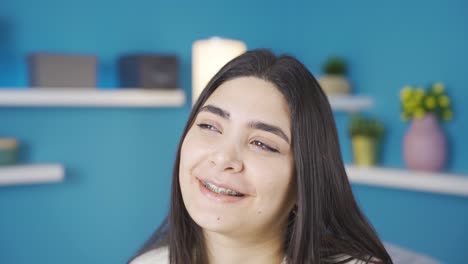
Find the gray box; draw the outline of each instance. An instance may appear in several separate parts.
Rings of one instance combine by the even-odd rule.
[[[128,54],[120,57],[118,62],[119,68],[119,77],[120,87],[133,88],[160,89],[173,89],[178,88],[178,59],[176,55],[143,54]]]
[[[92,88],[96,87],[97,64],[97,60],[96,56],[86,55],[54,54],[36,53],[28,56],[29,80],[30,87],[44,87],[49,88],[53,87],[68,88]]]

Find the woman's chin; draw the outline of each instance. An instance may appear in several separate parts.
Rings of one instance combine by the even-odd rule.
[[[239,229],[239,220],[233,219],[230,217],[224,216],[221,214],[215,214],[211,212],[203,214],[200,213],[195,216],[192,216],[192,218],[200,227],[206,231],[210,232],[225,233],[230,233],[234,231]]]

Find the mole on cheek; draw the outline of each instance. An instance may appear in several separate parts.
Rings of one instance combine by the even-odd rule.
[[[220,219],[220,217],[217,217],[218,222]]]
[[[262,212],[260,209],[258,212],[257,210],[257,214],[261,214]]]

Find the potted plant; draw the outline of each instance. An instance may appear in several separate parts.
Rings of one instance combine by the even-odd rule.
[[[404,137],[403,144],[403,155],[406,166],[411,169],[429,171],[438,171],[444,168],[447,160],[447,141],[444,133],[439,124],[439,121],[450,121],[453,117],[453,113],[450,99],[446,93],[444,84],[439,82],[433,84],[426,89],[420,87],[406,86],[400,91],[401,115],[402,120],[412,122]]]
[[[379,146],[385,130],[383,123],[375,118],[365,117],[361,115],[354,115],[351,119],[351,121],[348,127],[348,133],[352,140],[353,155],[354,159],[354,163],[359,166],[370,166],[374,165],[378,162]]]
[[[0,137],[0,166],[5,165],[11,165],[16,163],[18,152],[18,142],[16,139],[12,138]]]
[[[324,91],[327,95],[342,94],[349,94],[351,91],[351,86],[349,82],[346,77],[347,71],[347,65],[344,59],[340,57],[332,56],[327,59],[323,66],[324,75],[318,79],[320,85]]]

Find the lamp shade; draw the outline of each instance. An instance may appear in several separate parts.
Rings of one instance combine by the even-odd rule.
[[[232,59],[245,52],[247,48],[244,42],[231,39],[225,39],[217,37],[213,37],[208,39],[200,40],[195,41],[192,46],[192,104],[195,102],[202,91],[214,75],[228,62]]]

